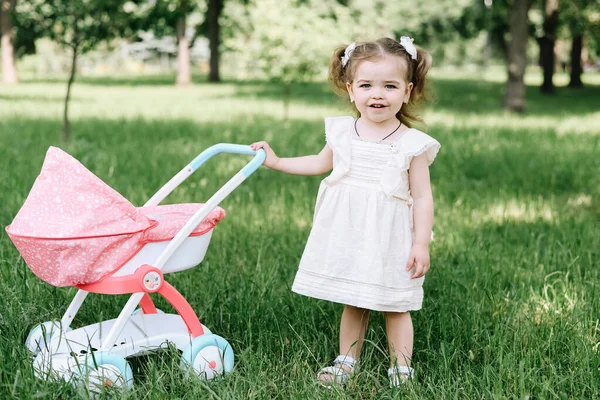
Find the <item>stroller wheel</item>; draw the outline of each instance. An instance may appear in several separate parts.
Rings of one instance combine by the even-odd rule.
[[[134,316],[143,312],[142,308],[137,308],[136,311],[135,309],[131,315]],[[166,314],[161,309],[157,308],[156,307],[157,313],[158,314]]]
[[[132,369],[124,358],[116,354],[104,352],[94,352],[87,357],[85,364],[80,367],[84,384],[86,385],[90,392],[100,392],[112,388],[118,388],[131,389],[133,385],[133,376]]]
[[[204,334],[194,339],[183,351],[180,367],[185,371],[192,369],[200,377],[206,379],[212,379],[219,375],[223,375],[232,371],[234,362],[234,353],[230,345],[226,340],[219,336],[214,334]]]
[[[33,327],[29,333],[25,341],[25,345],[31,353],[32,357],[35,357],[40,351],[49,349],[51,340],[53,336],[61,334],[61,323],[58,321],[47,321]],[[70,331],[70,328],[64,331]]]

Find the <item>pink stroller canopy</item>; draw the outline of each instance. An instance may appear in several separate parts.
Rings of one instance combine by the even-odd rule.
[[[95,282],[120,267],[139,251],[148,239],[144,232],[161,224],[145,216],[142,208],[137,208],[73,158],[59,148],[49,147],[40,175],[36,180],[24,204],[6,231],[31,270],[41,279],[55,286],[70,286]],[[215,210],[217,217],[215,221],[204,221],[204,229],[213,227],[223,216],[223,209]]]
[[[33,186],[24,204],[10,226],[9,234],[34,238],[65,239],[118,235],[139,232],[151,226],[150,220],[126,199],[87,169],[78,161],[63,151],[55,147],[49,147],[42,169]]]
[[[126,199],[107,185],[76,160],[58,148],[49,147],[42,169],[25,202],[12,223],[5,229],[30,268],[38,277],[55,286],[66,286],[93,282],[98,280],[119,266],[138,251],[138,242],[145,230],[152,226],[152,222]]]

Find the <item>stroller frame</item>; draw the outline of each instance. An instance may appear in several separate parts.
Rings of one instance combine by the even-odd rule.
[[[172,256],[189,240],[192,246],[203,246],[198,263],[202,261],[212,234],[212,230],[200,236],[190,237],[195,228],[234,190],[249,176],[257,170],[267,157],[264,150],[255,151],[245,145],[220,143],[206,149],[171,179],[146,202],[144,207],[158,205],[176,188],[212,157],[221,153],[251,155],[255,157],[214,194],[206,202],[184,225],[160,253],[154,263],[140,265],[133,274],[118,276],[119,269],[97,282],[76,286],[79,290],[71,302],[60,322],[52,322],[39,325],[31,331],[26,343],[31,350],[32,335],[41,338],[35,344],[40,352],[34,353],[34,367],[39,377],[55,374],[63,378],[70,378],[74,375],[93,375],[101,363],[109,365],[113,374],[116,368],[128,387],[132,384],[131,370],[127,364],[123,366],[124,358],[143,354],[160,347],[166,341],[173,341],[182,352],[182,369],[195,369],[197,373],[203,373],[209,378],[216,375],[208,373],[194,360],[202,349],[211,345],[221,350],[212,357],[223,357],[222,372],[230,372],[233,367],[233,352],[230,345],[222,338],[213,334],[203,325],[190,305],[180,293],[164,279],[162,269]],[[116,319],[90,325],[71,331],[70,325],[89,293],[115,294],[133,293]],[[157,309],[148,294],[158,292],[174,307],[178,314],[166,314]],[[216,360],[207,363],[210,369],[215,369]],[[108,334],[101,338],[103,328],[108,330]],[[139,333],[153,331],[152,337]],[[142,313],[133,313],[139,304]],[[139,346],[140,338],[144,345]],[[73,351],[73,342],[77,348]]]

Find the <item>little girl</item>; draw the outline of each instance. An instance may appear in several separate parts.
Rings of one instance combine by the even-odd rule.
[[[252,143],[252,149],[264,148],[267,154],[265,165],[275,170],[298,175],[320,175],[334,169],[321,183],[316,202],[313,224],[292,289],[296,293],[345,305],[341,320],[339,355],[331,366],[321,370],[318,377],[325,384],[339,383],[344,384],[357,368],[370,310],[384,312],[391,361],[388,375],[392,385],[397,385],[413,377],[411,362],[413,346],[413,328],[409,311],[421,309],[423,294],[423,279],[430,266],[429,249],[433,219],[433,201],[428,168],[441,146],[436,140],[411,126],[411,120],[418,120],[414,113],[414,105],[423,98],[425,77],[432,63],[429,54],[415,47],[409,37],[402,37],[399,42],[388,37],[372,42],[353,43],[336,49],[330,64],[329,79],[337,91],[355,105],[359,118],[349,116],[325,118],[326,144],[318,155],[293,158],[279,158],[266,142]]]

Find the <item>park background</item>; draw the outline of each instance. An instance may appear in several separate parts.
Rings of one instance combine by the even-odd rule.
[[[423,310],[414,313],[416,382],[397,391],[388,388],[386,347],[383,318],[374,313],[364,350],[362,369],[345,392],[324,390],[315,385],[315,373],[336,356],[340,306],[295,295],[289,289],[310,228],[319,177],[288,176],[262,168],[221,203],[228,215],[217,227],[204,262],[196,268],[167,276],[170,282],[187,298],[205,325],[231,343],[237,356],[235,373],[221,381],[205,382],[191,379],[179,370],[179,357],[174,350],[134,361],[134,390],[105,394],[122,398],[411,398],[512,398],[527,399],[599,398],[600,328],[598,295],[600,247],[600,75],[598,71],[600,6],[595,0],[434,1],[404,2],[333,0],[262,0],[48,1],[0,0],[0,18],[3,82],[0,86],[0,226],[9,225],[30,191],[49,145],[61,147],[137,206],[143,204],[156,190],[205,148],[220,142],[248,144],[266,138],[282,157],[317,153],[324,144],[323,117],[352,113],[350,108],[332,94],[326,82],[327,61],[336,45],[387,35],[408,35],[434,56],[431,74],[432,100],[422,112],[426,125],[416,125],[440,141],[443,147],[430,171],[436,207],[435,240],[431,245],[432,268],[426,278]],[[32,325],[61,317],[76,290],[50,286],[32,275],[4,231],[0,237],[0,398],[70,398],[87,394],[66,384],[36,380],[23,342]],[[203,202],[248,161],[245,157],[222,155],[210,161],[167,199],[167,203]],[[127,296],[90,296],[74,322],[74,327],[116,317]]]

